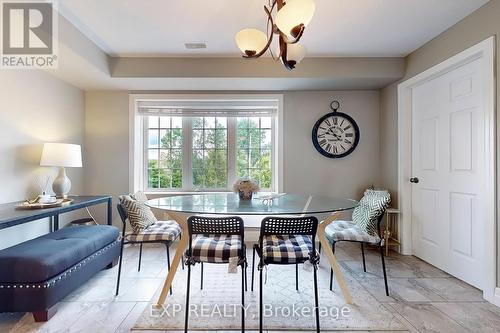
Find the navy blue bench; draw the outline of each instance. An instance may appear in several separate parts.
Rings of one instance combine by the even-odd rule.
[[[0,312],[32,312],[36,321],[47,321],[55,312],[54,305],[83,284],[100,270],[114,266],[118,260],[120,252],[119,232],[116,227],[104,225],[96,226],[80,226],[68,227],[0,251]]]

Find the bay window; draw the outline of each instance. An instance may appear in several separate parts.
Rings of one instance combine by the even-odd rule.
[[[185,100],[182,107],[171,101],[146,101],[138,104],[142,136],[142,170],[141,189],[148,192],[231,191],[235,180],[242,178],[248,178],[257,181],[263,191],[277,191],[276,186],[277,179],[276,170],[276,102],[248,102],[232,101],[228,103],[201,101],[191,102],[187,108]]]

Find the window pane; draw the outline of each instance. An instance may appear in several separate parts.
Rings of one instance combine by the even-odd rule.
[[[243,129],[248,128],[248,118],[244,117],[238,117],[237,120],[237,128],[239,129]]]
[[[227,188],[228,184],[227,183],[227,169],[218,169],[217,172],[218,177],[217,180],[216,188],[223,189],[223,188]]]
[[[160,169],[159,175],[160,179],[160,188],[171,188],[171,173],[166,169]]]
[[[175,118],[160,116],[162,117],[153,117],[149,117],[148,121],[150,125],[156,127],[153,129],[148,129],[148,140],[147,163],[148,171],[147,180],[148,188],[161,189],[182,188],[182,128],[178,128],[172,129],[172,125],[176,120],[178,125],[182,126],[182,118],[177,117]]]
[[[148,118],[148,122],[149,128],[158,128],[159,122],[159,117],[155,116],[149,116]]]
[[[204,186],[204,173],[203,169],[193,169],[193,186],[196,188],[203,188]]]
[[[272,133],[271,130],[262,130],[261,135],[261,148],[271,149],[271,137]]]
[[[192,168],[195,169],[200,169],[204,167],[203,150],[195,149],[192,154]]]
[[[170,117],[162,116],[159,117],[160,123],[160,128],[170,128]]]
[[[237,155],[236,160],[237,176],[245,178],[247,177],[259,182],[262,189],[271,188],[272,184],[272,169],[271,164],[272,158],[271,154],[272,144],[272,119],[268,117],[256,118],[258,117],[251,117],[247,118],[237,118]]]
[[[193,133],[192,138],[192,142],[193,148],[203,148],[203,130],[193,130],[192,133]]]
[[[151,188],[158,188],[159,186],[159,175],[158,177],[159,170],[156,168],[152,169],[148,169],[148,187]]]
[[[227,134],[225,129],[219,129],[215,131],[215,147],[218,148],[226,148],[227,146]]]
[[[261,128],[266,129],[271,129],[272,119],[271,117],[262,117],[260,118],[261,124]]]
[[[240,129],[242,130],[238,130],[237,137],[237,147],[241,148],[245,148],[249,147],[249,133],[247,129]]]
[[[172,149],[170,152],[170,167],[173,169],[182,169],[182,150],[180,149]]]
[[[171,127],[174,128],[182,128],[182,117],[172,117],[171,120]]]
[[[222,117],[217,117],[216,120],[216,128],[227,128],[227,118],[224,117],[220,118]]]
[[[180,169],[174,169],[172,173],[172,188],[182,188],[182,170]]]
[[[260,147],[261,139],[261,131],[257,128],[256,128],[249,129],[249,133],[248,131],[250,146],[252,148],[258,148]]]
[[[204,127],[207,128],[215,128],[215,124],[216,118],[214,117],[204,117]]]
[[[215,130],[211,129],[205,129],[204,134],[204,148],[215,148]]]
[[[193,183],[196,188],[204,189],[212,189],[227,188],[227,118],[223,117],[205,117],[203,118],[193,118],[193,151],[192,155]]]
[[[149,149],[148,152],[148,158],[150,165],[153,160],[156,163],[158,159],[158,150],[156,149]]]
[[[181,148],[182,146],[182,129],[172,129],[171,132],[171,147],[174,148]]]
[[[199,117],[194,117],[196,118],[192,118],[192,128],[197,128],[195,129],[202,128],[203,128],[203,118]]]
[[[248,119],[248,128],[259,128],[259,117],[251,117],[249,118]]]
[[[259,168],[260,156],[260,150],[258,149],[250,149],[249,152],[249,157],[250,165],[248,165],[252,168]]]
[[[219,169],[227,169],[227,151],[218,149],[217,151],[216,149],[216,154],[215,158],[216,162],[216,168]]]
[[[148,135],[148,147],[151,148],[158,148],[159,141],[158,138],[159,133],[158,130],[149,130]]]
[[[171,131],[169,130],[160,130],[160,138],[161,148],[170,148],[171,146]]]

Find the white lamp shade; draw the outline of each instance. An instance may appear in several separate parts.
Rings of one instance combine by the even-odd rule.
[[[315,11],[315,4],[314,0],[287,0],[286,3],[278,12],[275,19],[275,22],[280,31],[289,36],[291,36],[291,32],[293,28],[303,23],[306,27],[310,23]]]
[[[288,44],[287,47],[287,60],[291,61],[295,61],[297,64],[301,62],[301,60],[305,57],[306,53],[306,51],[305,47],[297,43],[293,44]]]
[[[267,42],[267,37],[265,33],[257,29],[250,28],[248,29],[244,29],[238,32],[235,37],[236,42],[238,46],[242,53],[246,54],[246,51],[252,51],[256,53],[260,52],[266,46]]]
[[[76,144],[54,143],[45,143],[43,147],[40,163],[41,166],[48,166],[71,167],[82,167],[81,146]]]

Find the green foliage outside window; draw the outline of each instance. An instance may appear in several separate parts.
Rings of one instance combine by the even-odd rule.
[[[203,117],[192,118],[192,147],[191,158],[193,177],[193,188],[198,189],[226,189],[232,184],[228,184],[227,127],[227,118]],[[236,119],[236,174],[238,178],[250,178],[256,180],[263,189],[272,187],[272,171],[271,118],[250,118],[245,117]],[[178,189],[182,188],[182,167],[183,163],[182,146],[182,128],[174,128],[173,122],[167,128],[158,130],[150,126],[150,133],[148,169],[148,188]],[[155,116],[152,123],[158,121]],[[154,138],[157,133],[160,139]]]

